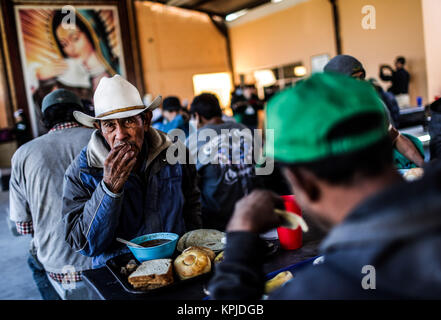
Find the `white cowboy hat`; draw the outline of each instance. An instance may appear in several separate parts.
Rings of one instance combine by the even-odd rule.
[[[89,127],[93,127],[93,123],[99,120],[117,119],[130,117],[141,113],[147,110],[153,110],[160,106],[162,100],[161,96],[156,97],[148,106],[144,105],[140,95],[136,87],[119,75],[116,75],[111,78],[103,77],[100,81],[96,89],[93,97],[95,117],[93,117],[79,111],[74,111],[73,114],[76,120],[82,124]]]

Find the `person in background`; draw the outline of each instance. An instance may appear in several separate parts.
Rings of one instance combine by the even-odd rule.
[[[256,89],[254,85],[244,85],[246,86],[236,88],[235,92],[233,94],[231,103],[231,107],[236,121],[243,124],[247,127],[252,130],[257,129],[258,125],[258,112],[263,110],[263,102],[259,100],[259,99],[256,93]]]
[[[185,147],[178,141],[172,141],[168,135],[151,127],[152,110],[159,106],[161,102],[160,96],[153,100],[150,105],[145,106],[136,87],[119,75],[109,78],[105,77],[101,80],[94,94],[95,117],[76,111],[73,116],[86,127],[96,127],[89,142],[66,170],[63,188],[63,202],[62,211],[66,240],[73,249],[84,255],[93,257],[93,268],[103,267],[108,259],[129,252],[127,246],[116,241],[117,237],[129,240],[142,235],[159,232],[171,232],[181,235],[188,231],[200,228],[200,194],[197,184],[197,173],[194,165],[179,161],[172,164],[168,161],[168,147]]]
[[[34,279],[43,299],[54,300],[61,299],[87,299],[93,296],[82,280],[82,271],[91,269],[91,259],[80,254],[71,249],[65,241],[64,226],[60,224],[61,218],[63,177],[66,170],[74,158],[89,141],[92,130],[82,127],[73,117],[74,110],[83,111],[82,103],[74,93],[65,89],[57,89],[44,97],[42,104],[43,120],[49,132],[21,146],[12,157],[12,169],[10,183],[10,217],[15,223],[19,234],[33,234],[28,262],[33,274]],[[64,284],[70,284],[67,288]]]
[[[398,130],[390,124],[391,120],[391,116],[385,104],[383,103],[384,108],[388,116],[389,126],[389,135],[394,146],[400,154],[415,164],[416,166],[421,167],[424,165],[424,155],[422,155],[416,146],[408,138],[401,134],[400,134]],[[348,55],[338,55],[331,59],[324,68],[324,72],[334,72],[343,74],[364,81],[366,73],[360,61],[353,57]],[[345,95],[349,96],[352,92],[348,91]]]
[[[190,111],[198,130],[187,139],[186,144],[190,148],[190,153],[195,160],[199,178],[199,187],[201,191],[201,207],[203,227],[210,229],[224,230],[232,214],[235,205],[238,200],[252,191],[258,184],[258,178],[255,173],[255,163],[253,159],[253,140],[251,131],[242,124],[230,121],[226,122],[222,120],[222,111],[218,100],[214,94],[204,93],[195,97],[191,105]],[[210,136],[210,140],[197,138]]]
[[[391,123],[396,129],[399,125],[400,117],[400,112],[399,107],[394,95],[391,93],[383,90],[383,89],[374,78],[370,78],[369,81],[375,88],[380,97],[387,107],[391,118]]]
[[[401,56],[396,58],[395,63],[395,70],[393,70],[391,66],[385,65],[380,66],[380,72],[379,76],[381,80],[391,82],[391,86],[388,88],[388,92],[390,92],[395,95],[396,98],[400,107],[410,107],[410,101],[408,93],[409,84],[410,76],[407,70],[405,70],[406,59]],[[388,70],[390,74],[386,74],[384,70]]]
[[[32,135],[30,129],[30,128],[25,118],[24,112],[22,109],[18,109],[18,110],[14,112],[15,123],[14,132],[17,142],[17,146],[19,147],[32,139]]]
[[[371,85],[339,74],[321,73],[312,76],[303,82],[276,95],[267,105],[267,128],[276,130],[274,145],[266,145],[267,156],[283,164],[283,171],[301,207],[328,232],[319,249],[324,261],[318,265],[310,264],[297,271],[293,279],[269,294],[269,299],[438,299],[441,294],[441,279],[435,275],[441,260],[439,249],[441,242],[441,184],[441,165],[427,170],[422,180],[406,183],[394,168],[392,160],[392,146],[388,134],[388,126],[384,108]],[[258,189],[238,202],[227,228],[227,239],[223,262],[218,265],[207,287],[212,299],[258,299],[263,296],[265,280],[263,270],[264,245],[258,234],[280,225],[280,219],[274,212],[275,208],[283,208],[282,200],[270,192]]]
[[[83,105],[84,112],[88,114],[89,115],[93,115],[94,113],[94,109],[93,102],[87,99],[81,99],[81,101]]]
[[[430,120],[428,124],[428,132],[430,136],[429,148],[430,152],[430,160],[441,159],[441,99],[437,99],[429,105],[430,115],[431,115]]]
[[[162,107],[162,121],[158,121],[153,124],[153,128],[160,130],[168,134],[171,130],[178,129],[182,130],[185,134],[185,137],[188,137],[189,133],[189,118],[186,112],[183,112],[180,102],[179,98],[175,96],[169,96],[164,99]]]

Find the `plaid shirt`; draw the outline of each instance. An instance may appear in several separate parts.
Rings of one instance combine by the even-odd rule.
[[[48,272],[48,275],[55,281],[59,283],[64,283],[68,284],[72,282],[75,282],[82,281],[82,274],[79,270],[79,272],[67,273],[62,274],[60,273],[56,273]]]
[[[60,123],[56,125],[49,130],[49,133],[65,129],[79,127],[81,126],[77,123],[72,121],[73,122],[68,122]]]
[[[23,235],[32,234],[34,233],[33,226],[33,222],[31,221],[27,221],[23,222],[16,222],[16,228],[18,233]]]
[[[59,283],[66,283],[82,281],[82,274],[79,270],[79,272],[67,273],[58,273],[48,272],[48,275],[55,281]],[[24,235],[30,234],[34,235],[33,225],[33,221],[25,221],[23,222],[16,222],[16,228],[18,233]],[[75,122],[65,122],[56,125],[48,131],[49,133],[65,129],[79,127],[81,126]]]

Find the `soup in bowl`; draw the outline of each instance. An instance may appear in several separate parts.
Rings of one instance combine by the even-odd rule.
[[[135,238],[129,241],[142,246],[144,248],[139,248],[128,245],[127,246],[132,253],[139,262],[156,259],[169,258],[172,256],[175,250],[179,236],[178,234],[172,233],[160,232],[162,233],[154,233],[145,235]]]

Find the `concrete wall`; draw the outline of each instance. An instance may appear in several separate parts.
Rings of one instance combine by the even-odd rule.
[[[397,55],[404,55],[408,61],[408,69],[412,77],[410,85],[411,102],[415,104],[416,96],[422,96],[427,101],[427,87],[425,47],[423,33],[423,20],[421,0],[338,0],[339,6],[342,47],[343,53],[356,56],[365,66],[368,77],[378,78],[380,64],[392,64]],[[312,55],[327,53],[331,56],[336,55],[333,21],[331,5],[328,0],[310,0],[295,5],[285,10],[262,17],[256,20],[233,26],[230,30],[232,45],[233,64],[236,73],[244,73],[263,68],[302,61],[310,72],[310,59]],[[366,5],[373,5],[376,10],[376,29],[364,30],[361,23],[363,19],[362,8]],[[390,85],[387,83],[382,83],[385,89]],[[433,0],[439,6],[441,1]]]
[[[249,72],[257,69],[261,69],[289,63],[303,62],[309,73],[311,56],[321,54],[335,55],[335,46],[331,5],[328,0],[311,0],[296,5],[285,10],[246,23],[231,27],[230,32],[234,69],[236,74]]]
[[[441,9],[441,1],[437,0],[422,0],[423,13],[425,46],[427,70],[428,93],[429,103],[433,102],[435,100],[435,96],[441,96],[441,20],[439,16]]]
[[[411,104],[416,106],[416,97],[421,96],[427,102],[427,86],[425,49],[423,33],[423,24],[421,0],[339,0],[342,44],[344,53],[357,57],[363,64],[367,73],[367,77],[373,77],[378,79],[379,67],[382,63],[393,65],[395,58],[401,54],[407,58],[407,69],[411,75],[410,89]],[[376,29],[365,30],[361,24],[363,18],[362,9],[366,4],[375,7],[376,17]],[[388,88],[391,84],[382,82],[384,89]]]
[[[193,86],[192,77],[196,74],[224,72],[229,71],[225,38],[216,28],[207,15],[192,11],[145,2],[136,1],[135,5],[144,78],[147,93],[151,93],[155,96],[162,93],[163,97],[169,95],[176,95],[182,99],[187,99],[191,102],[193,95]]]

